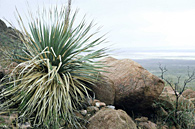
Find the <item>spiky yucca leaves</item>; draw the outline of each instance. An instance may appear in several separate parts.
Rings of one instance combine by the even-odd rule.
[[[47,121],[53,116],[58,124],[58,118],[62,118],[66,120],[66,123],[76,125],[76,118],[74,113],[82,104],[88,96],[88,91],[91,88],[85,84],[94,84],[97,80],[98,73],[102,71],[103,64],[95,60],[104,56],[105,56],[105,48],[96,50],[93,48],[104,41],[103,37],[92,39],[95,33],[90,33],[91,27],[93,27],[91,22],[88,26],[83,19],[78,26],[73,25],[76,15],[76,11],[71,18],[69,8],[67,10],[63,7],[59,10],[56,6],[48,11],[44,9],[42,13],[38,12],[38,17],[32,17],[32,19],[29,23],[30,33],[27,30],[19,14],[19,22],[22,27],[24,35],[21,35],[21,39],[26,47],[25,56],[21,56],[21,53],[16,59],[20,63],[9,76],[10,80],[9,87],[1,92],[1,97],[8,98],[4,103],[0,105],[1,110],[9,109],[10,110],[14,110],[19,112],[19,118],[31,119],[34,125],[40,125]]]

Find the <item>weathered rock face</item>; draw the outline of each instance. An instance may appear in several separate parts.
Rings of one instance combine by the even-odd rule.
[[[191,90],[192,89],[189,89],[185,90],[182,94],[183,97],[190,99],[191,98],[195,98],[195,91]]]
[[[95,97],[101,101],[102,101],[108,105],[112,105],[114,104],[115,94],[115,89],[113,84],[112,81],[105,77],[101,79],[102,81],[97,83],[96,85],[92,87],[92,89],[95,93]]]
[[[163,103],[161,104],[165,105],[167,110],[174,110],[176,106],[175,107],[176,101],[176,97],[174,91],[170,88],[172,87],[166,87],[165,89],[159,97],[158,102]],[[194,109],[194,105],[193,104],[190,100],[185,98],[181,95],[178,101],[178,111],[192,110]]]
[[[117,110],[106,108],[99,110],[94,116],[92,116],[89,120],[89,124],[87,126],[88,129],[137,129],[136,125],[133,121],[127,114],[127,113],[122,110]]]
[[[114,105],[118,108],[124,109],[126,111],[137,110],[141,111],[145,109],[150,108],[152,104],[159,96],[163,90],[164,86],[164,82],[162,80],[150,73],[137,63],[129,59],[118,60],[114,58],[110,57],[108,57],[103,60],[107,66],[111,66],[105,68],[105,71],[108,71],[108,73],[101,73],[105,76],[112,80],[114,85],[115,91],[115,98]],[[105,100],[100,100],[103,101]]]
[[[156,109],[157,115],[159,119],[167,119],[168,122],[169,120],[169,124],[174,125],[174,121],[172,120],[177,120],[177,123],[179,123],[175,128],[179,129],[182,128],[182,129],[185,128],[194,128],[194,124],[189,124],[194,122],[194,105],[191,101],[190,99],[185,98],[181,95],[178,100],[178,106],[176,111],[176,97],[175,93],[171,87],[165,87],[164,91],[162,93],[159,97],[159,98],[156,102]],[[173,119],[175,116],[176,118],[175,113],[177,113],[177,117],[180,119]],[[177,94],[179,94],[178,92]]]
[[[182,95],[184,97],[190,100],[194,105],[195,107],[195,91],[191,90],[192,89],[188,89],[184,91]]]
[[[3,20],[0,19],[0,44],[1,48],[2,48],[4,49],[0,49],[0,58],[4,57],[3,56],[3,52],[4,54],[5,50],[12,53],[13,52],[15,52],[15,54],[19,54],[22,50],[18,50],[25,45],[22,44],[22,42],[20,38],[19,34],[23,34],[18,31],[20,30],[16,30],[11,27],[8,27]],[[1,62],[0,64],[4,66],[7,64],[5,62]]]

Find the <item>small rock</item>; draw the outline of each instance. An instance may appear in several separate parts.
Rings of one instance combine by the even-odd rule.
[[[165,125],[160,128],[164,129],[168,129],[170,128],[166,125]]]
[[[148,120],[148,118],[146,117],[142,117],[140,118],[136,118],[135,121],[142,122],[147,122]]]
[[[80,113],[84,116],[86,116],[87,112],[87,110],[81,110]]]
[[[95,103],[96,107],[100,108],[101,107],[105,107],[107,105],[103,102],[97,102]]]
[[[87,114],[85,117],[86,121],[87,120],[90,118],[91,118],[92,115],[91,114]]]
[[[115,106],[109,105],[105,107],[109,108],[114,109],[115,109]]]
[[[87,112],[93,114],[98,111],[100,110],[96,107],[94,106],[90,106],[88,107],[87,108]]]
[[[82,115],[78,112],[74,112],[77,117],[83,119],[84,118],[83,115]]]
[[[174,126],[171,126],[170,129],[178,129]]]
[[[96,103],[101,101],[99,100],[95,99],[93,100],[91,105],[94,106],[96,106]]]
[[[148,122],[141,122],[137,125],[144,129],[157,129],[157,125],[154,123],[150,121],[146,121]]]
[[[19,122],[19,128],[24,129],[31,128],[31,125],[27,122],[23,124],[20,124]]]

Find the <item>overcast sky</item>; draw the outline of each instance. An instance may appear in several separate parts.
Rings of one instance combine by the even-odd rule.
[[[78,17],[83,16],[85,13],[87,19],[94,20],[99,26],[103,26],[102,30],[102,34],[109,32],[106,37],[110,44],[113,44],[112,48],[147,49],[173,49],[171,48],[180,49],[195,49],[195,0],[72,0],[72,4],[73,10],[77,8],[80,9]],[[36,10],[38,6],[42,6],[43,4],[47,7],[51,4],[56,4],[56,0],[4,0],[0,0],[0,18],[3,19],[4,18],[13,23],[16,24],[14,13],[15,11],[15,7],[17,7],[20,13],[27,13],[28,9],[31,8],[31,10]],[[57,4],[62,4],[67,2],[67,0],[58,0]],[[27,5],[27,1],[29,2],[29,8]]]

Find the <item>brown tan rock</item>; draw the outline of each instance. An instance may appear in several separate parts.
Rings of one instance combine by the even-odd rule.
[[[87,114],[87,110],[84,110],[84,109],[80,111],[80,114],[84,116],[88,115]]]
[[[171,91],[167,92],[162,92],[162,93],[159,97],[158,102],[159,102],[165,105],[168,110],[174,110],[174,109],[176,105],[176,96],[174,92],[175,91]],[[186,109],[188,110],[192,110],[194,109],[194,105],[190,100],[185,98],[181,95],[179,98],[178,103],[179,104],[178,107],[178,111],[185,111]]]
[[[160,128],[163,129],[168,129],[170,128],[166,125],[164,125]]]
[[[154,123],[150,121],[146,121],[148,122],[141,122],[137,125],[143,129],[157,129],[157,125]]]
[[[194,105],[195,107],[195,98],[191,98],[189,99]]]
[[[100,102],[100,100],[96,99],[90,99],[89,103],[91,104],[89,105],[95,106],[96,102]]]
[[[135,121],[142,122],[147,122],[148,120],[148,118],[146,117],[142,117],[140,118],[136,118]]]
[[[190,89],[186,89],[182,94],[182,96],[188,99],[193,98],[195,98],[195,91]]]
[[[101,101],[107,104],[108,105],[113,105],[114,103],[115,94],[115,90],[113,82],[108,78],[106,77],[102,77],[101,82],[96,83],[96,85],[92,87],[92,89],[95,93],[95,97]]]
[[[107,105],[103,102],[97,102],[95,103],[96,107],[100,108],[101,107],[105,107]]]
[[[83,119],[84,118],[82,114],[78,112],[73,112],[75,113],[73,114],[79,118]]]
[[[164,87],[164,82],[160,79],[154,75],[150,73],[139,64],[129,59],[126,59],[118,60],[114,58],[110,57],[104,59],[106,65],[111,67],[107,67],[103,70],[108,71],[108,72],[102,74],[107,77],[111,80],[113,81],[115,90],[115,100],[114,105],[118,108],[124,109],[127,111],[128,109],[131,113],[131,110],[137,110],[142,111],[145,109],[150,108],[152,104],[159,96],[162,92]]]
[[[168,86],[164,87],[163,93],[164,92],[174,93],[173,89],[169,86]]]
[[[0,121],[1,122],[2,119],[4,121],[1,123],[4,123],[8,125],[9,127],[11,125],[14,120],[18,118],[18,114],[11,114],[10,116],[4,115],[0,115],[1,120]]]
[[[127,114],[125,111],[121,110],[116,110],[108,108],[104,108],[99,111],[93,116],[89,119],[89,124],[87,125],[87,129],[137,129],[136,125],[133,121]]]
[[[99,111],[99,108],[98,108],[94,106],[91,106],[87,107],[87,112],[91,114],[93,114],[98,111]]]

